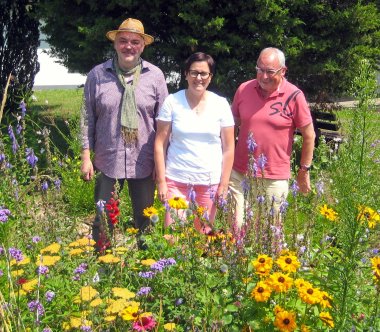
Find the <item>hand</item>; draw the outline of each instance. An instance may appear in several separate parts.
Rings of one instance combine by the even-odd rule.
[[[90,159],[86,159],[82,161],[81,168],[82,177],[84,181],[89,181],[93,179],[94,175],[94,170],[93,165]]]
[[[160,201],[164,203],[167,199],[167,194],[168,190],[167,186],[166,181],[162,181],[164,182],[157,183],[157,191],[158,197],[160,200]]]
[[[228,191],[228,184],[224,184],[220,183],[218,186],[216,194],[217,198],[222,197],[224,199],[226,199]]]
[[[306,194],[310,192],[311,191],[310,180],[310,175],[308,171],[300,170],[298,172],[297,179],[297,183],[300,189],[300,192],[304,194]]]

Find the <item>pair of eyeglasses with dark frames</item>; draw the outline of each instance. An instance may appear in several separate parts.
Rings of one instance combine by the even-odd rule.
[[[189,73],[189,75],[193,78],[197,78],[199,75],[201,78],[202,79],[208,79],[212,74],[208,72],[199,72],[194,70],[190,70]]]

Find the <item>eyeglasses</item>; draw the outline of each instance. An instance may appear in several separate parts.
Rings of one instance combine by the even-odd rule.
[[[189,73],[189,75],[193,78],[197,78],[199,74],[201,78],[202,79],[208,79],[212,74],[208,72],[199,72],[194,70],[190,70]]]
[[[276,75],[279,71],[283,69],[283,67],[280,68],[276,70],[272,70],[270,69],[266,70],[256,66],[256,70],[258,74],[262,74],[266,73],[267,75],[267,76],[271,77]]]

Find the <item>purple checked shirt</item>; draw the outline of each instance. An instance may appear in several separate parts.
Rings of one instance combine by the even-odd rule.
[[[94,67],[88,74],[84,89],[84,96],[85,100],[81,116],[81,131],[82,149],[89,149],[94,151],[93,163],[96,170],[111,178],[117,179],[136,178],[144,178],[152,174],[154,166],[154,159],[155,119],[162,104],[168,93],[167,87],[163,73],[159,68],[146,61],[142,61],[143,68],[135,92],[138,114],[138,142],[126,144],[121,134],[121,104],[124,88],[119,82],[112,64],[112,59],[101,64]],[[127,79],[127,84],[132,84],[133,76]]]

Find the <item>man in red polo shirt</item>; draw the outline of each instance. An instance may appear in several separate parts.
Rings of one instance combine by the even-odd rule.
[[[310,183],[309,170],[312,161],[315,135],[310,111],[303,92],[285,79],[286,70],[284,53],[276,48],[265,48],[261,52],[256,65],[257,78],[241,84],[234,97],[232,109],[238,134],[238,137],[230,183],[230,187],[236,204],[235,223],[239,228],[244,222],[245,211],[244,192],[242,184],[248,173],[262,180],[264,191],[264,196],[256,188],[252,188],[257,196],[267,201],[269,206],[273,203],[275,213],[277,213],[281,200],[286,199],[288,192],[288,181],[290,177],[290,163],[294,133],[297,127],[302,135],[303,139],[300,165],[298,170],[297,181],[300,191],[304,193],[310,192]],[[250,153],[254,158],[255,163],[248,168],[249,157]]]

